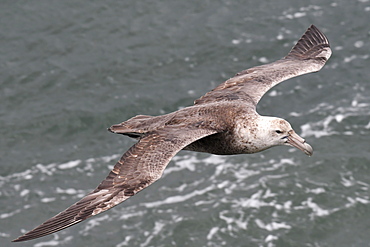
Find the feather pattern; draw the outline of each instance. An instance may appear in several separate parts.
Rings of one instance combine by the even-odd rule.
[[[129,149],[120,159],[106,178],[101,182],[97,188],[79,201],[34,229],[13,241],[14,242],[24,241],[44,236],[74,225],[92,216],[96,215],[109,209],[124,201],[142,190],[157,180],[162,176],[163,171],[173,156],[184,147],[192,142],[203,137],[216,133],[216,131],[212,130],[193,128],[188,128],[178,131],[181,126],[171,126],[150,133]]]
[[[297,135],[286,120],[276,118],[260,116],[256,111],[256,106],[260,99],[270,88],[283,81],[293,77],[320,70],[329,58],[331,54],[328,40],[322,32],[312,25],[308,29],[286,57],[272,63],[251,68],[237,74],[200,98],[193,105],[162,116],[151,116],[139,115],[120,124],[111,126],[109,130],[115,133],[122,134],[138,140],[118,161],[112,170],[96,189],[68,208],[29,232],[12,241],[17,242],[29,240],[50,234],[76,224],[88,218],[101,213],[121,203],[153,183],[161,177],[164,170],[173,156],[182,149],[217,154],[234,154],[259,152],[271,147],[279,145],[289,145],[297,148],[312,156],[313,148]]]
[[[308,73],[319,71],[330,57],[331,53],[329,42],[325,35],[315,26],[311,25],[286,57],[269,64],[254,67],[240,72],[214,89],[195,101],[195,104],[203,104],[218,101],[240,100],[248,102],[256,106],[263,95],[274,86],[281,82],[294,77]]]

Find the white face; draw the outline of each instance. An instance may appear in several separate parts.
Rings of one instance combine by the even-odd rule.
[[[293,130],[294,133],[294,131],[291,126],[286,120],[278,118],[270,118],[269,116],[268,122],[271,124],[267,127],[269,132],[265,133],[267,138],[271,140],[271,144],[276,145],[286,145],[286,139]]]
[[[305,140],[295,133],[290,124],[285,120],[280,118],[260,116],[258,120],[258,126],[251,135],[254,136],[256,150],[254,152],[258,152],[269,148],[275,146],[282,145],[286,145],[291,146],[297,148],[302,151],[307,155],[311,156],[313,151],[311,146],[306,143]]]
[[[289,132],[293,130],[291,126],[286,120],[280,118],[272,117],[261,116],[258,120],[258,124],[256,134],[256,140],[260,140],[260,145],[267,148],[278,145],[285,145],[287,136],[289,136]]]

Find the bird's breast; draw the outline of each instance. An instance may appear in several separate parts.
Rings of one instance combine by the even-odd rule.
[[[241,146],[236,138],[235,134],[231,132],[226,132],[222,133],[219,133],[205,137],[194,142],[185,147],[184,150],[188,150],[192,151],[209,153],[213,154],[222,155],[229,155],[245,153],[243,146]]]

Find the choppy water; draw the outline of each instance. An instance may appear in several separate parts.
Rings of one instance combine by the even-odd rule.
[[[370,1],[277,1],[156,1],[95,2],[77,1],[3,1],[0,11],[0,124],[0,206],[0,246],[227,246],[306,247],[344,246],[370,246],[370,163],[370,85],[370,24]],[[134,143],[127,138],[107,133],[106,128],[138,114],[159,115],[190,105],[197,98],[240,70],[282,58],[312,22],[324,31],[331,42],[333,55],[322,71],[287,81],[265,95],[258,108],[261,114],[279,116],[291,122],[293,126],[316,150],[311,159],[298,151],[284,147],[275,148],[255,155],[218,156],[181,151],[169,165],[162,179],[126,202],[107,212],[56,234],[25,243],[9,243],[13,239],[69,206],[98,185],[121,154]]]

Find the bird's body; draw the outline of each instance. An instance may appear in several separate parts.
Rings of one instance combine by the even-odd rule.
[[[112,132],[127,135],[134,138],[140,138],[140,136],[144,136],[148,133],[158,130],[169,128],[175,128],[179,131],[193,127],[195,129],[203,129],[215,133],[206,136],[191,143],[182,149],[193,151],[223,155],[232,154],[241,154],[245,148],[238,145],[237,140],[240,132],[243,126],[243,122],[252,122],[258,115],[248,113],[248,108],[237,103],[231,102],[216,102],[205,105],[197,105],[184,108],[172,113],[156,117],[146,116],[140,115],[118,125],[114,125],[108,129]],[[196,133],[189,133],[189,135],[196,135]]]
[[[331,53],[328,40],[322,32],[312,25],[293,48],[286,57],[269,64],[259,66],[240,72],[214,89],[195,101],[193,105],[165,115],[157,116],[151,116],[139,115],[119,124],[111,126],[108,130],[114,133],[122,134],[138,140],[120,159],[116,164],[105,180],[101,182],[97,188],[79,201],[34,229],[13,241],[24,241],[44,236],[68,227],[111,208],[131,197],[160,178],[165,168],[174,155],[182,149],[224,155],[242,154],[259,152],[274,146],[285,145],[296,147],[308,155],[312,155],[312,147],[306,143],[304,139],[298,136],[287,121],[281,118],[261,116],[256,111],[256,105],[264,94],[275,85],[287,79],[307,73],[319,71],[330,57]]]

